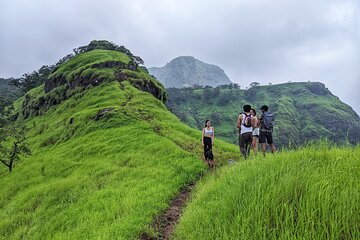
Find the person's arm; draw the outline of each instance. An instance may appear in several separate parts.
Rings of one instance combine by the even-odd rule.
[[[202,146],[204,146],[204,128],[202,131]]]
[[[253,128],[256,128],[257,121],[256,117],[252,116],[251,117],[251,124]]]
[[[259,118],[255,116],[256,123],[255,124],[255,128],[258,128],[260,126],[260,122]]]
[[[212,145],[214,145],[214,128],[212,128],[213,132],[212,137]]]
[[[263,113],[260,113],[259,118],[258,116],[259,121],[261,121],[263,117]]]
[[[236,124],[237,128],[239,128],[240,130],[241,126],[242,118],[242,114],[240,114],[237,121],[237,126]]]
[[[258,120],[257,126],[260,127],[261,125],[262,120],[263,116],[263,113],[260,113],[259,117],[257,118]]]

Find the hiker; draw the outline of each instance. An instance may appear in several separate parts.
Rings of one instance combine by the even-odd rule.
[[[262,113],[261,113],[259,117],[260,123],[260,129],[259,142],[261,145],[262,151],[264,156],[265,156],[266,150],[266,144],[269,144],[271,149],[272,154],[273,153],[277,152],[276,151],[275,145],[273,141],[273,129],[275,117],[273,116],[275,115],[270,112],[269,113],[269,109],[267,105],[263,105],[261,108]]]
[[[206,120],[205,125],[202,132],[202,145],[204,148],[204,153],[205,161],[208,163],[209,167],[213,167],[214,165],[213,158],[212,147],[214,144],[214,129],[211,125],[211,121],[210,120]]]
[[[256,110],[252,108],[250,112],[254,118],[253,136],[252,142],[251,146],[254,152],[255,157],[257,155],[258,147],[258,143],[260,132],[260,122],[256,115]]]
[[[237,127],[239,130],[239,145],[241,154],[243,155],[246,160],[249,154],[248,149],[250,148],[253,138],[253,134],[254,118],[251,114],[250,112],[251,110],[251,106],[249,105],[244,105],[243,108],[244,112],[239,114],[239,116],[237,122]]]

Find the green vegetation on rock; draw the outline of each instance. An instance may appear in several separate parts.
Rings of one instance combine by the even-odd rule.
[[[21,111],[26,118],[32,115],[43,115],[50,107],[58,104],[75,94],[81,92],[90,87],[97,86],[104,82],[116,81],[121,82],[127,81],[137,88],[150,93],[162,101],[166,101],[167,96],[164,87],[155,79],[147,73],[145,69],[140,67],[125,54],[117,51],[101,50],[97,49],[79,54],[65,62],[56,68],[50,75],[44,86],[40,86],[40,93],[31,95],[32,90],[24,96],[23,106]],[[44,87],[45,91],[41,91]]]

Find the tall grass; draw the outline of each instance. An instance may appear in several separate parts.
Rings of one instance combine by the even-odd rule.
[[[0,168],[0,239],[136,239],[141,232],[146,230],[153,218],[166,208],[171,199],[183,185],[194,180],[205,171],[206,167],[201,160],[201,133],[183,124],[165,108],[162,102],[154,98],[151,94],[139,91],[130,84],[125,82],[121,85],[117,82],[111,82],[79,93],[60,104],[51,108],[45,115],[22,120],[31,129],[27,138],[34,154],[16,165],[12,174],[7,173],[5,168]],[[220,158],[231,158],[238,155],[237,147],[219,141],[216,154]],[[114,108],[97,121],[93,118],[104,108]],[[22,103],[17,102],[17,109]]]
[[[176,230],[175,239],[319,239],[360,239],[360,146],[354,148],[348,147],[338,148],[330,146],[326,142],[321,144],[308,146],[299,150],[284,152],[272,156],[260,157],[247,161],[240,162],[232,167],[227,167],[201,181]]]

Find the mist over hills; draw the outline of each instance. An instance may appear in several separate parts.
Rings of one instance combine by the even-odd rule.
[[[215,87],[220,85],[224,85],[232,83],[228,76],[226,74],[223,69],[215,65],[205,63],[191,56],[182,56],[174,59],[162,67],[154,67],[148,68],[150,74],[154,75],[159,81],[163,83],[166,88],[175,87],[177,88],[190,87],[194,85],[209,86]]]

